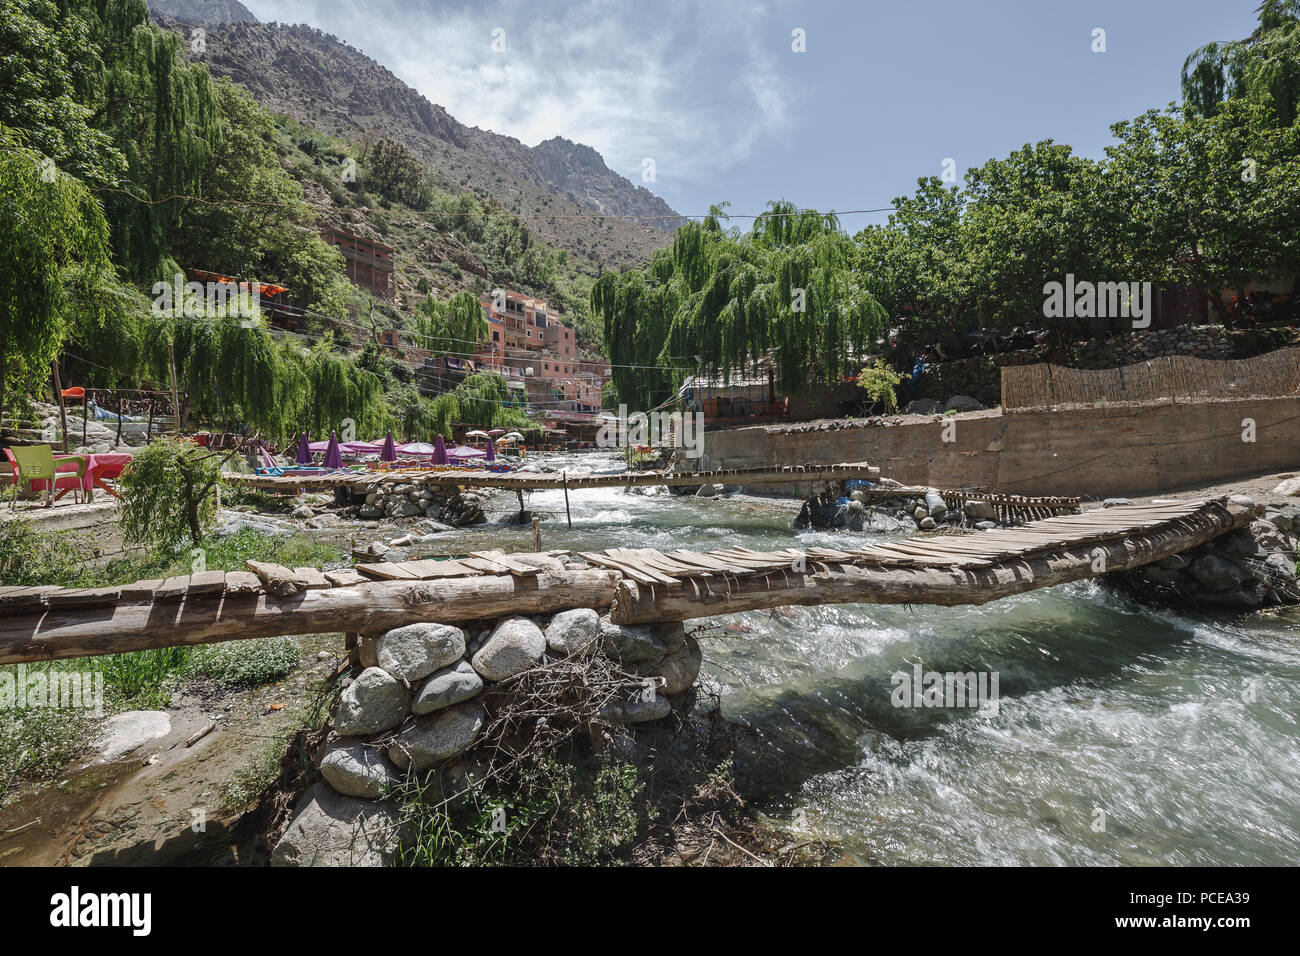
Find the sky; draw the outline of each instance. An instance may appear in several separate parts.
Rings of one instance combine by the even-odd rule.
[[[436,0],[243,0],[259,20],[316,25],[371,56],[463,123],[510,135],[531,146],[556,134],[596,148],[611,168],[662,197],[679,213],[697,215],[726,200],[732,214],[758,214],[770,200],[783,199],[827,212],[879,208],[914,190],[917,177],[963,171],[1030,143],[1049,138],[1096,158],[1110,141],[1109,125],[1179,99],[1179,71],[1188,52],[1211,40],[1240,39],[1255,29],[1257,0],[861,0],[854,2],[707,0],[440,2]],[[885,217],[879,213],[842,215],[842,225],[851,232]]]

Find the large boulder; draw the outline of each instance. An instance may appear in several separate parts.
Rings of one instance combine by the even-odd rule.
[[[702,654],[697,641],[688,635],[681,647],[658,663],[641,665],[636,671],[642,676],[663,679],[657,691],[659,696],[680,694],[690,688],[694,683],[700,671],[702,663]]]
[[[412,681],[426,677],[441,668],[451,665],[466,653],[465,633],[459,628],[439,623],[418,623],[389,630],[375,643],[378,665],[394,676]]]
[[[1162,567],[1157,564],[1151,564],[1142,569],[1141,573],[1142,577],[1152,584],[1162,587],[1173,587],[1179,584],[1181,577],[1178,571]]]
[[[1246,579],[1247,575],[1235,564],[1216,555],[1210,554],[1196,559],[1190,566],[1191,573],[1200,583],[1211,591],[1227,591],[1237,589]]]
[[[545,632],[547,646],[556,654],[566,657],[585,653],[593,648],[600,635],[600,617],[594,609],[580,608],[557,613],[549,622]]]
[[[515,616],[503,620],[472,659],[473,668],[487,680],[498,681],[506,679],[531,668],[542,658],[547,646],[546,637],[538,626],[527,618]]]
[[[1263,562],[1270,580],[1265,583],[1274,583],[1280,580],[1287,582],[1296,580],[1297,576],[1295,559],[1292,555],[1279,552],[1271,553]]]
[[[653,637],[669,653],[676,651],[686,642],[687,634],[683,622],[675,621],[658,623],[650,625]]]
[[[377,733],[398,726],[406,717],[409,694],[401,682],[381,668],[373,667],[365,670],[341,693],[334,707],[333,717],[336,732],[342,736],[357,736]]]
[[[418,718],[400,732],[388,749],[388,755],[397,766],[423,772],[469,749],[486,726],[487,713],[476,700],[445,709],[432,716]]]
[[[977,399],[971,396],[959,394],[951,397],[946,404],[945,409],[951,411],[964,412],[982,410],[985,406]]]
[[[1296,496],[1300,497],[1300,476],[1285,479],[1272,489],[1273,494],[1286,497],[1292,496]]]
[[[929,415],[942,413],[944,410],[943,405],[936,401],[931,399],[918,399],[910,402],[904,407],[903,412],[906,414],[918,414]]]
[[[339,794],[329,784],[321,782],[308,789],[299,804],[293,820],[272,852],[271,866],[319,866],[324,867],[369,866],[377,867],[390,865],[396,856],[400,842],[410,831],[394,803],[357,799]]]
[[[324,778],[335,790],[344,795],[367,799],[379,799],[390,791],[400,780],[395,766],[377,749],[352,738],[343,738],[328,746],[321,759],[320,769]]]
[[[470,662],[462,659],[453,666],[437,671],[429,677],[416,694],[412,703],[412,712],[417,715],[424,715],[470,699],[479,693],[484,686],[483,681]]]
[[[607,614],[600,617],[601,636],[604,650],[611,656],[625,663],[631,663],[660,660],[670,650],[653,627],[645,625],[619,625],[612,623]]]
[[[987,501],[974,500],[966,503],[963,508],[966,517],[973,521],[986,520],[998,520],[998,512],[995,505]]]

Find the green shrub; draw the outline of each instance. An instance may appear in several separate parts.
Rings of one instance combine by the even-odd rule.
[[[251,686],[269,683],[281,679],[290,673],[300,660],[299,646],[292,638],[280,637],[254,640],[234,641],[192,648],[186,671],[188,677],[210,679],[229,686]]]
[[[83,535],[67,532],[47,532],[34,527],[25,519],[15,519],[0,524],[0,585],[19,586],[55,585],[78,586],[92,574],[86,567],[93,551]]]
[[[188,535],[193,544],[198,545],[207,531],[211,530],[216,520],[215,488],[220,478],[221,458],[182,439],[157,439],[137,453],[118,481],[121,489],[121,528],[125,542],[164,547],[174,546]]]

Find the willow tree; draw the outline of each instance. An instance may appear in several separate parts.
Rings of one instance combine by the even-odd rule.
[[[619,396],[648,408],[666,399],[687,368],[725,382],[772,356],[776,379],[786,392],[804,392],[818,382],[837,382],[846,371],[854,371],[886,326],[887,314],[854,271],[854,243],[840,229],[837,217],[774,201],[746,236],[722,229],[718,207],[702,223],[688,223],[677,231],[670,254],[657,254],[647,270],[602,275],[591,292],[592,312],[602,316]],[[657,376],[645,368],[620,366],[657,366]]]
[[[333,349],[330,340],[324,340],[308,352],[298,351],[306,372],[306,388],[303,396],[305,407],[297,414],[297,420],[314,433],[322,435],[335,428],[346,418],[354,422],[358,437],[379,434],[388,424],[388,415],[385,407],[383,387],[379,376],[358,366],[347,356]]]
[[[1270,106],[1281,125],[1288,126],[1300,121],[1300,0],[1265,0],[1258,9],[1259,27],[1245,40],[1208,43],[1186,58],[1182,72],[1182,88],[1186,104],[1202,116],[1214,116],[1225,101],[1237,97],[1247,98]]]
[[[454,408],[449,403],[439,408],[439,415],[454,411],[458,412],[460,420],[484,428],[500,428],[531,429],[535,428],[522,409],[516,406],[505,378],[493,372],[478,372],[466,377],[449,395],[457,402]]]
[[[13,132],[0,126],[0,268],[0,411],[5,407],[6,380],[13,373],[27,386],[44,379],[67,336],[75,313],[92,325],[100,319],[104,287],[112,281],[107,224],[97,200],[77,181],[43,165],[41,155],[20,146]]]
[[[215,102],[206,66],[185,62],[180,36],[151,24],[146,0],[15,0],[16,25],[4,29],[18,45],[17,55],[0,57],[0,75],[16,81],[15,97],[0,97],[0,121],[29,132],[35,149],[101,191],[115,261],[129,280],[152,280],[165,254],[165,234],[182,214],[181,204],[171,197],[200,192],[199,172],[217,137]]]
[[[431,295],[417,307],[417,336],[422,346],[430,351],[463,354],[476,352],[477,343],[487,337],[489,325],[480,302],[471,292],[461,291],[445,301],[437,299]]]

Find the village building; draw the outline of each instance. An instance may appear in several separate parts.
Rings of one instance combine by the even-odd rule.
[[[392,279],[394,272],[393,248],[379,241],[359,236],[327,224],[322,230],[322,236],[327,243],[339,249],[345,260],[345,271],[351,281],[358,286],[384,298],[392,297]]]

